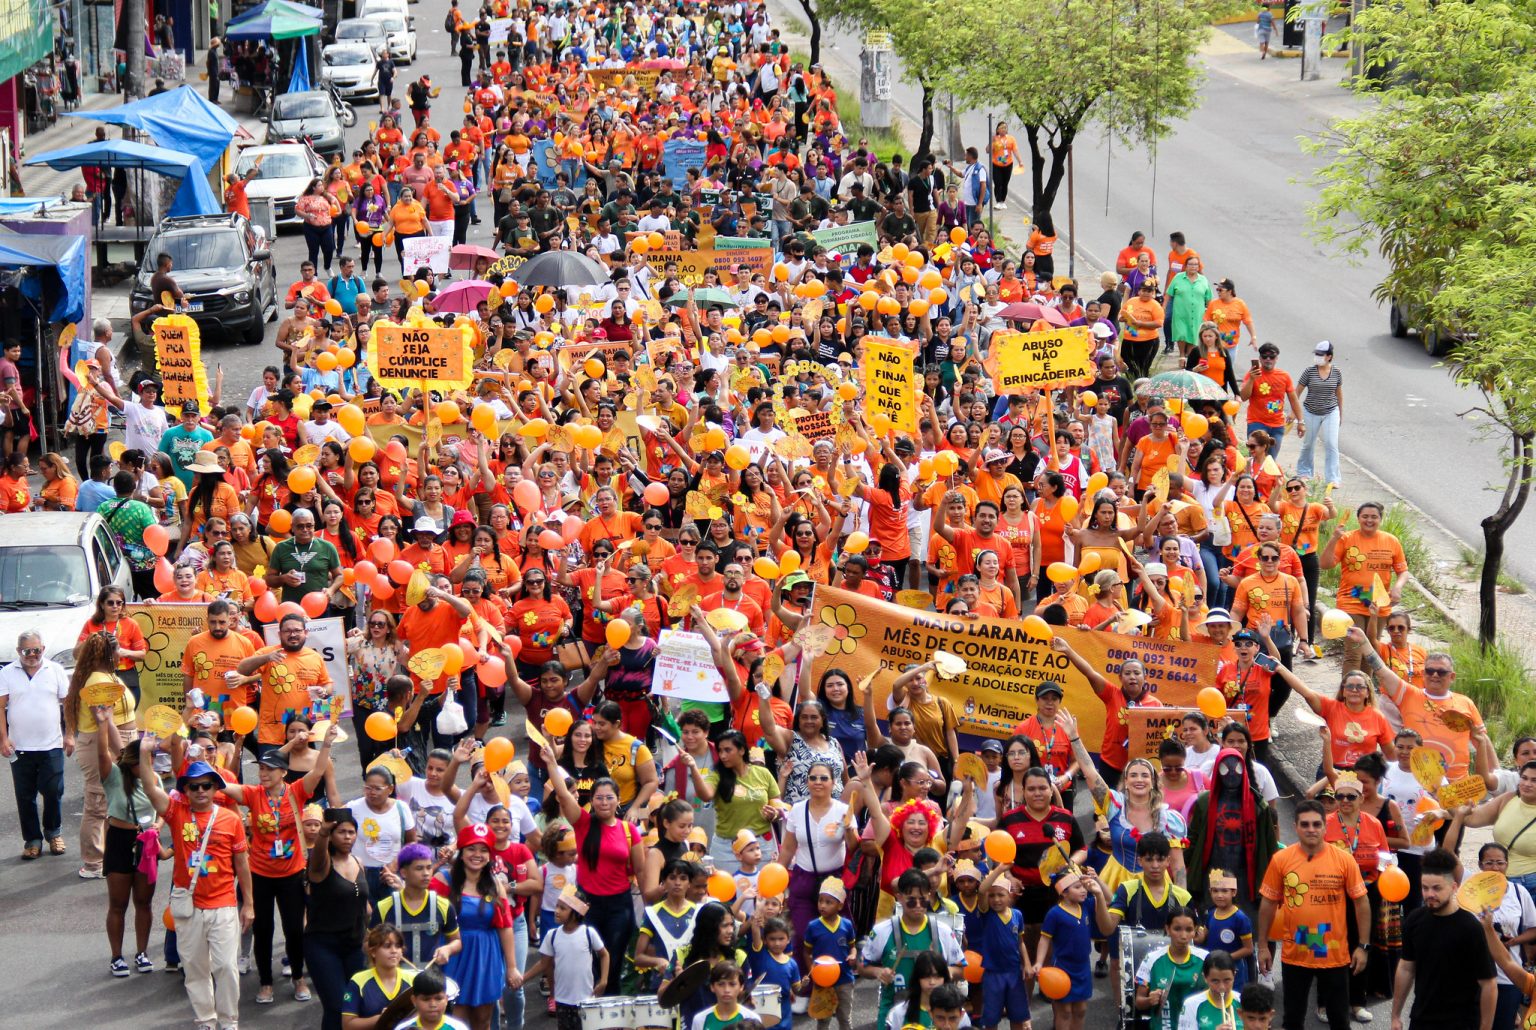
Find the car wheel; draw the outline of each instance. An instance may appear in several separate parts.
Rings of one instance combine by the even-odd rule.
[[[1441,358],[1447,356],[1453,348],[1455,343],[1454,338],[1433,327],[1427,327],[1421,331],[1421,339],[1424,349],[1429,356],[1436,358]]]
[[[1408,335],[1409,329],[1400,306],[1396,301],[1392,301],[1389,306],[1389,331],[1391,336],[1401,339]]]
[[[242,344],[258,346],[263,344],[265,337],[265,319],[259,316],[246,329],[242,337]]]

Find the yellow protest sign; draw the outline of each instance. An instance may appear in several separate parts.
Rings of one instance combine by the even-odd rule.
[[[597,91],[623,88],[626,80],[633,79],[633,87],[643,94],[650,95],[654,93],[655,87],[661,73],[660,69],[629,65],[621,68],[587,69],[585,74],[592,88]]]
[[[917,431],[916,391],[913,380],[914,372],[913,353],[906,345],[886,337],[865,336],[864,340],[866,375],[864,401],[865,420],[872,420],[877,413],[890,418],[893,427],[897,432],[913,433]]]
[[[1487,795],[1487,786],[1482,777],[1477,775],[1470,775],[1444,785],[1438,790],[1437,798],[1441,807],[1449,811],[1461,806],[1480,803]]]
[[[764,246],[755,248],[674,250],[662,249],[650,251],[646,258],[651,267],[659,271],[669,265],[676,265],[678,279],[687,286],[698,286],[703,284],[705,273],[712,270],[717,273],[721,284],[732,285],[738,282],[737,270],[743,265],[747,266],[747,275],[770,272],[773,265],[773,250],[766,240]]]
[[[208,406],[208,386],[205,367],[200,356],[200,334],[198,325],[189,315],[172,314],[159,317],[152,324],[156,363],[162,382],[162,398],[167,410],[179,417],[181,405],[184,401],[196,400],[205,412]]]
[[[431,324],[399,324],[382,320],[373,327],[367,363],[375,378],[389,389],[405,389],[421,387],[440,390],[464,389],[472,380],[473,354],[463,332],[457,327],[442,327]]]
[[[166,705],[180,712],[184,703],[183,659],[188,641],[207,627],[207,604],[157,602],[152,604],[130,604],[125,613],[138,624],[146,642],[147,653],[140,663],[140,706]]]
[[[1030,388],[1047,390],[1087,384],[1095,377],[1091,335],[1088,327],[1071,327],[1031,333],[1002,332],[992,335],[990,365],[993,372],[994,386],[998,394],[1019,394]]]
[[[1091,751],[1099,747],[1105,724],[1105,708],[1085,678],[1048,643],[1031,638],[1016,621],[986,618],[961,618],[898,606],[850,591],[817,586],[811,616],[801,634],[814,626],[825,640],[806,648],[813,655],[815,676],[834,666],[859,679],[876,672],[871,688],[876,691],[877,712],[902,666],[929,661],[938,650],[960,657],[967,667],[953,680],[935,679],[929,690],[949,701],[958,715],[957,731],[977,737],[1007,738],[1018,723],[1035,711],[1035,689],[1044,681],[1057,681],[1065,686],[1065,704],[1079,720],[1081,735]],[[1123,662],[1134,659],[1144,663],[1150,688],[1163,705],[1193,708],[1199,687],[1214,681],[1219,652],[1213,645],[1144,638],[1062,627],[1055,630],[1091,665],[1114,681]]]

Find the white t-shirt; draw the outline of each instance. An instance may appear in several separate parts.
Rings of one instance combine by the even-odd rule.
[[[802,800],[793,806],[783,826],[785,833],[794,836],[797,841],[797,849],[792,861],[793,868],[808,872],[818,872],[825,875],[841,870],[846,862],[846,838],[844,826],[848,805],[833,799],[827,812],[819,819],[808,813],[809,800]]]
[[[153,455],[159,448],[159,442],[168,427],[168,418],[164,408],[157,405],[146,408],[141,402],[124,406],[125,432],[124,446],[128,449],[143,450],[147,456]]]
[[[605,950],[601,936],[590,926],[583,923],[570,933],[563,926],[545,934],[539,946],[540,955],[551,957],[554,963],[554,997],[557,1004],[578,1005],[592,998],[595,987],[592,958]]]
[[[1495,926],[1502,937],[1513,937],[1536,925],[1536,904],[1527,890],[1518,883],[1510,882],[1493,916]],[[1505,973],[1496,964],[1496,979],[1499,984],[1512,984]]]
[[[326,440],[334,440],[340,444],[345,445],[350,441],[351,437],[336,421],[328,421],[323,424],[311,421],[305,421],[300,423],[299,430],[300,434],[307,443],[317,445],[323,444]]]
[[[350,802],[346,806],[353,814],[358,826],[358,840],[362,847],[361,862],[365,868],[381,868],[395,861],[404,842],[404,835],[417,827],[408,804],[391,798],[392,809],[381,814],[373,811],[364,797]]]
[[[407,804],[416,823],[419,839],[436,847],[452,842],[455,835],[453,815],[454,803],[446,794],[436,795],[429,792],[425,778],[413,777],[396,788],[397,798]]]
[[[517,795],[511,795],[507,806],[512,820],[511,840],[518,842],[524,842],[529,835],[536,831],[537,826],[525,801]],[[498,803],[487,799],[482,794],[477,794],[472,798],[466,816],[471,823],[486,823],[488,812]]]
[[[1221,747],[1213,745],[1202,753],[1186,748],[1186,769],[1203,774],[1208,781]]]
[[[1397,804],[1402,818],[1404,835],[1410,837],[1420,818],[1417,805],[1426,792],[1411,771],[1403,770],[1398,763],[1393,763],[1388,768],[1385,776],[1379,787],[1380,793]],[[1405,853],[1422,855],[1427,851],[1425,846],[1410,846],[1396,849]]]
[[[0,697],[7,698],[6,714],[9,738],[18,751],[51,751],[63,747],[61,702],[69,693],[70,676],[57,663],[45,659],[35,674],[29,677],[18,660],[0,668]]]

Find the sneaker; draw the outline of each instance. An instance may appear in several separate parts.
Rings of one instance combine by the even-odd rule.
[[[1325,1009],[1320,1007],[1316,1009],[1318,1021],[1326,1025],[1328,1024],[1327,1014]]]
[[[1000,200],[992,206],[1001,211],[1007,211],[1009,206]]]
[[[127,961],[120,956],[111,960],[110,967],[111,976],[118,978],[125,978],[130,976],[131,971]]]
[[[89,866],[82,866],[77,875],[82,879],[89,880],[102,879],[104,875],[100,867],[93,868]]]
[[[259,988],[254,1001],[258,1005],[269,1005],[274,1003],[274,989],[272,985],[262,985]]]
[[[296,1001],[305,1002],[310,1001],[312,996],[305,980],[301,979],[294,981],[294,997]]]
[[[1105,978],[1108,974],[1107,958],[1100,955],[1094,967],[1094,976],[1097,978]]]
[[[167,961],[163,968],[164,972],[172,974],[181,972],[181,964],[178,962],[173,962]]]
[[[1364,1023],[1370,1023],[1373,1019],[1372,1013],[1366,1008],[1362,1006],[1353,1008],[1352,1015],[1355,1022]]]
[[[135,962],[135,967],[138,973],[144,974],[153,972],[155,967],[152,961],[146,953],[141,952],[136,955]]]
[[[251,955],[242,953],[240,957],[238,965],[238,972],[240,976],[249,975],[252,971],[252,964]]]

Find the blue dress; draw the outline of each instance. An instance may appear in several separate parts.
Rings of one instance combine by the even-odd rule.
[[[460,986],[456,1004],[471,1006],[492,1004],[500,1001],[506,988],[506,967],[499,930],[493,926],[495,911],[494,903],[478,897],[463,895],[458,916],[462,948],[448,963],[445,974]]]
[[[1081,917],[1074,917],[1058,904],[1047,913],[1040,931],[1051,938],[1052,947],[1051,962],[1066,973],[1071,981],[1071,991],[1060,1001],[1069,1002],[1086,1001],[1091,998],[1093,986],[1092,958],[1093,946],[1092,929],[1095,925],[1095,898],[1091,894],[1081,903]]]

